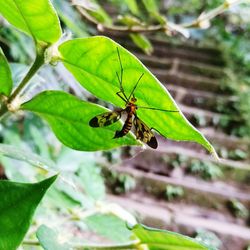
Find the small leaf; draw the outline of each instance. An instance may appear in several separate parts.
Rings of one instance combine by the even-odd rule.
[[[132,14],[137,15],[139,15],[140,14],[139,9],[137,3],[137,1],[135,0],[125,0],[125,2]]]
[[[122,125],[120,121],[110,126],[101,128],[93,128],[89,126],[89,121],[95,116],[102,113],[107,112],[107,109],[91,103],[80,100],[75,97],[74,96],[61,91],[45,91],[36,96],[31,100],[22,105],[22,109],[31,111],[37,114],[43,118],[48,122],[58,139],[67,146],[77,150],[87,151],[104,150],[113,148],[124,145],[140,145],[131,134],[119,139],[112,139],[116,130],[121,129]]]
[[[15,250],[19,245],[23,239],[31,223],[32,218],[36,208],[40,202],[50,185],[55,181],[57,176],[54,176],[41,182],[32,184],[19,183],[7,181],[0,181],[0,198],[1,196],[0,209],[1,213],[0,220],[0,249]]]
[[[37,1],[31,0],[0,0],[0,13],[13,25],[17,28],[30,35],[37,41],[42,41],[50,44],[56,42],[61,36],[61,30],[58,17],[50,1],[48,0],[41,0]]]
[[[11,92],[13,84],[10,67],[9,68],[8,62],[1,48],[0,49],[0,95],[2,94],[6,96],[9,96]]]
[[[134,43],[140,48],[147,54],[149,55],[153,52],[153,48],[151,43],[147,38],[145,35],[139,34],[130,34],[130,36]]]
[[[70,250],[71,248],[68,244],[64,243],[66,244],[60,242],[58,234],[55,231],[48,227],[44,225],[43,225],[41,226],[40,226],[36,234],[39,241],[43,248],[43,249],[48,250]]]
[[[146,244],[149,250],[204,250],[209,250],[209,248],[195,240],[189,237],[176,233],[165,230],[161,230],[147,227],[143,225],[139,224],[136,224],[132,229],[133,233],[138,237],[141,243],[142,244]]]
[[[131,236],[131,232],[127,227],[125,222],[119,218],[111,214],[97,214],[88,217],[84,220],[88,227],[93,231],[99,235],[103,236],[108,239],[112,240],[112,241],[121,243],[129,241]]]
[[[143,3],[146,9],[149,13],[158,13],[159,11],[157,4],[155,0],[142,0]]]
[[[114,41],[108,38],[99,36],[88,38],[71,40],[60,45],[59,50],[61,54],[61,60],[65,66],[86,89],[99,98],[111,103],[116,106],[124,108],[125,104],[116,94],[120,90],[119,83],[116,73],[120,75],[120,67],[117,52],[118,47],[124,71],[123,78],[123,88],[128,97],[141,75],[144,74],[139,84],[134,93],[137,99],[138,106],[143,106],[171,110],[179,110],[176,104],[168,92],[163,86],[137,58]],[[209,152],[215,152],[210,143],[189,123],[181,112],[166,112],[154,110],[148,110],[139,108],[137,114],[149,127],[154,128],[162,135],[170,139],[177,140],[184,140],[197,142],[204,146]],[[104,139],[102,143],[106,143]]]
[[[102,6],[98,4],[98,1],[94,0],[83,1],[81,0],[73,0],[72,3],[72,4],[77,6],[82,7],[82,11],[87,11],[88,15],[90,15],[99,23],[110,25],[112,24],[112,19]]]

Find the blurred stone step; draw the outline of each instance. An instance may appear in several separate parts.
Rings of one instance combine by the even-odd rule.
[[[174,178],[161,175],[150,172],[146,172],[136,169],[135,170],[135,166],[126,164],[122,166],[117,166],[112,170],[122,174],[128,174],[136,179],[137,187],[143,188],[143,190],[148,192],[156,196],[160,195],[165,194],[167,185],[171,185],[178,186],[183,188],[185,197],[184,198],[187,203],[201,204],[205,205],[209,207],[213,207],[217,202],[222,203],[232,199],[236,199],[240,201],[244,204],[250,204],[250,187],[242,187],[240,188],[232,185],[232,183],[225,183],[220,181],[208,182],[190,177]]]
[[[188,73],[194,75],[202,75],[211,78],[216,79],[220,79],[226,76],[224,69],[224,68],[216,66],[210,65],[211,64],[208,65],[204,63],[191,61],[183,59],[179,59],[178,57],[169,59],[169,58],[159,57],[151,55],[146,55],[142,53],[133,53],[148,67],[157,68],[167,70],[176,70],[174,71],[179,72]]]
[[[156,68],[150,68],[150,70],[167,88],[168,84],[170,84],[176,86],[181,86],[190,90],[191,89],[206,91],[210,92],[214,92],[218,94],[222,94],[221,87],[219,80],[214,79],[202,76],[188,74],[179,72],[177,73]]]
[[[250,142],[250,140],[246,138],[241,138],[234,136],[225,134],[225,133],[219,131],[212,127],[206,127],[204,128],[199,128],[199,131],[212,143],[219,145],[222,147],[224,147],[230,150],[236,149],[240,149],[246,152],[249,152]]]
[[[149,201],[149,198],[145,203],[141,194],[140,197],[120,197],[112,195],[108,195],[108,200],[115,203],[120,205],[127,209],[133,213],[137,213],[143,222],[144,223],[158,225],[162,228],[167,228],[171,229],[175,225],[187,227],[189,232],[191,233],[190,230],[192,227],[193,233],[196,229],[200,229],[200,228],[215,232],[221,235],[228,235],[233,237],[237,237],[244,240],[250,240],[250,228],[243,225],[238,225],[231,221],[227,221],[225,216],[221,214],[220,219],[216,218],[216,219],[209,218],[210,212],[206,210],[205,216],[185,213],[194,207],[190,208],[186,203],[184,208],[178,204],[174,204],[174,209],[171,208],[170,209],[166,202],[166,206],[159,204],[159,201],[155,202],[154,200]]]
[[[157,39],[151,38],[150,40],[152,41],[154,49],[152,55],[162,58],[162,57],[169,58],[177,58],[184,59],[196,62],[201,62],[207,64],[219,66],[224,66],[225,64],[220,51],[216,49],[204,48],[200,48],[196,46],[187,45],[181,44],[174,44],[164,41]],[[141,49],[136,46],[129,38],[128,36],[123,34],[120,32],[105,32],[105,35],[107,35],[117,42],[119,43],[129,50],[135,52],[140,53]]]
[[[171,84],[166,84],[168,85],[165,85],[168,90],[174,98],[176,102],[181,103],[188,106],[197,107],[208,110],[218,112],[218,109],[225,106],[229,107],[233,105],[236,101],[236,97],[227,95],[212,93],[208,91],[201,90],[197,90],[193,89],[191,92],[190,89],[189,89],[182,86],[179,86]]]

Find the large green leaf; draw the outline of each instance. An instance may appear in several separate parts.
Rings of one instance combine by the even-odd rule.
[[[45,42],[50,44],[56,42],[61,36],[61,30],[58,17],[52,5],[49,0],[38,0],[40,1],[32,0],[0,0],[0,13],[13,25],[17,28],[30,35],[36,40]]]
[[[191,238],[173,232],[151,228],[145,226],[140,224],[138,224],[131,229],[134,233],[139,239],[141,243],[141,244],[145,244],[147,245],[147,249],[152,250],[209,250],[209,248]]]
[[[75,97],[74,96],[61,91],[46,91],[41,93],[28,102],[27,102],[22,105],[22,109],[31,111],[38,114],[48,122],[55,134],[61,142],[67,146],[77,150],[87,151],[104,150],[113,148],[124,145],[138,145],[138,143],[132,135],[130,134],[122,138],[116,139],[112,139],[116,130],[121,129],[122,123],[118,122],[110,126],[102,128],[93,128],[89,126],[89,121],[96,115],[107,111],[107,109],[91,103],[80,100]]]
[[[119,107],[124,107],[124,101],[115,94],[120,90],[116,72],[120,75],[120,68],[117,51],[118,47],[121,57],[121,59],[124,70],[123,79],[123,85],[126,95],[128,96],[141,75],[144,74],[138,86],[135,91],[138,106],[144,106],[162,109],[175,110],[179,110],[173,99],[168,92],[163,86],[136,57],[118,44],[106,37],[98,36],[89,38],[70,40],[60,45],[59,50],[61,54],[61,60],[65,66],[86,89],[96,96]],[[211,145],[186,119],[181,112],[166,112],[139,108],[137,112],[138,116],[150,127],[154,128],[165,137],[176,140],[185,140],[197,142],[201,144],[211,152],[215,151]]]
[[[38,183],[30,184],[19,183],[7,181],[0,181],[0,195],[1,199],[0,206],[0,250],[15,250],[21,242],[25,235],[30,225],[32,217],[34,213],[36,208],[40,202],[45,193],[50,186],[55,180],[57,176],[54,176],[43,181]]]
[[[10,68],[3,52],[1,48],[0,49],[0,94],[2,94],[6,96],[9,96],[11,92],[13,83],[11,73]]]

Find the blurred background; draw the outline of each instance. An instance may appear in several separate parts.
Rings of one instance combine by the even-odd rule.
[[[222,161],[218,162],[197,144],[171,141],[157,135],[160,147],[156,150],[128,147],[102,152],[78,152],[65,147],[54,136],[47,124],[32,114],[13,114],[5,118],[0,125],[0,142],[19,147],[16,160],[5,156],[3,148],[0,157],[0,177],[18,181],[34,181],[40,179],[49,172],[61,171],[61,180],[50,190],[36,216],[32,230],[27,234],[27,239],[33,239],[34,230],[41,221],[46,221],[54,228],[60,228],[60,235],[66,239],[84,240],[92,242],[125,242],[131,235],[122,221],[135,219],[147,225],[171,230],[195,237],[215,248],[226,250],[250,250],[250,150],[250,111],[250,2],[246,1],[236,5],[211,20],[197,22],[197,18],[212,12],[224,2],[220,0],[189,0],[185,1],[157,0],[125,0],[86,1],[52,0],[53,4],[58,12],[66,38],[85,37],[100,34],[112,38],[137,56],[164,85],[172,95],[182,111],[190,122],[203,133],[215,148]],[[14,82],[18,84],[27,71],[35,56],[33,42],[30,38],[16,30],[0,16],[0,44],[11,65]],[[61,64],[44,66],[34,78],[22,97],[24,101],[41,91],[47,89],[58,89],[67,91],[81,98],[112,108],[110,104],[97,99],[82,88]],[[131,32],[130,28],[137,25],[144,31],[139,33]],[[169,22],[169,30],[162,30],[160,25],[165,22]],[[23,244],[22,249],[37,249]],[[37,155],[48,160],[46,165]],[[151,33],[147,30],[152,27]]]

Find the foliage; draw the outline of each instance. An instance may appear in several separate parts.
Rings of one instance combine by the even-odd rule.
[[[236,218],[237,217],[245,219],[248,218],[249,214],[249,212],[247,208],[240,202],[238,200],[232,199],[234,200],[230,200],[228,206],[229,204],[229,208]]]
[[[66,147],[79,150],[90,151],[105,150],[126,145],[141,145],[132,133],[118,140],[111,140],[115,130],[121,129],[122,123],[118,122],[108,127],[95,129],[89,126],[89,120],[94,116],[108,109],[88,102],[65,92],[52,90],[37,91],[36,96],[31,90],[40,79],[34,77],[44,64],[54,65],[60,61],[81,85],[80,91],[87,90],[97,97],[123,109],[125,105],[116,94],[121,88],[118,78],[122,79],[117,50],[120,54],[123,67],[123,87],[128,96],[143,72],[143,78],[135,92],[139,105],[161,109],[173,110],[178,112],[169,112],[138,109],[138,116],[147,124],[158,131],[162,136],[177,140],[195,141],[205,147],[209,152],[214,153],[213,147],[185,118],[170,95],[161,84],[139,60],[128,51],[110,39],[102,36],[68,40],[63,38],[58,14],[49,0],[34,1],[8,0],[0,0],[0,14],[13,26],[33,39],[36,55],[30,54],[25,48],[32,43],[27,37],[9,28],[11,34],[4,34],[14,41],[21,40],[20,46],[12,47],[11,55],[26,63],[35,58],[28,72],[24,65],[19,65],[23,75],[22,80],[18,81],[17,86],[11,93],[13,82],[16,83],[15,74],[11,75],[9,65],[1,49],[0,58],[0,93],[6,96],[1,101],[0,115],[4,131],[3,142],[0,146],[1,162],[5,169],[5,175],[13,181],[0,181],[0,191],[4,198],[1,207],[6,211],[0,219],[1,228],[0,246],[6,249],[14,249],[23,242],[23,246],[40,244],[44,249],[94,248],[104,249],[125,247],[132,249],[144,248],[153,249],[210,249],[204,245],[188,237],[170,232],[146,227],[137,223],[134,217],[118,205],[106,203],[105,189],[98,166],[94,160],[95,154],[74,151]],[[132,13],[143,16],[139,23],[133,22],[130,27],[125,24],[125,30],[136,29],[132,39],[148,53],[152,51],[151,45],[145,36],[140,35],[141,31],[150,29],[171,34],[175,32],[187,34],[183,27],[169,22],[160,14],[158,5],[153,1],[142,1],[144,13],[140,13],[135,2],[127,1],[127,6]],[[96,0],[84,13],[99,27],[113,28],[113,21]],[[88,32],[83,32],[75,26],[69,10],[65,11],[59,8],[59,14],[65,26],[74,30],[74,36],[86,36]],[[34,184],[24,184],[19,182],[32,182],[61,171],[60,179],[51,187],[33,219],[34,212],[48,188],[55,180],[55,176]],[[99,245],[89,241],[85,233],[86,229],[112,243]],[[49,124],[57,138],[67,147],[61,145],[42,122],[32,115],[37,114]],[[128,230],[125,222],[129,222],[134,226]],[[24,122],[20,118],[19,113],[25,114]],[[15,50],[25,49],[24,55]],[[145,25],[142,21],[147,19],[151,21]],[[24,241],[24,237],[29,228],[31,229]],[[80,235],[68,233],[80,231]],[[57,7],[59,1],[54,0]],[[17,71],[18,65],[13,65]],[[28,110],[33,114],[26,114]],[[16,114],[8,116],[11,112]],[[62,243],[61,238],[66,239]]]
[[[130,175],[117,173],[116,171],[111,171],[105,170],[104,173],[107,180],[107,184],[109,188],[111,191],[112,192],[116,194],[121,194],[126,193],[132,190],[136,187],[136,180],[132,177]]]
[[[56,175],[41,182],[33,184],[24,184],[7,181],[0,181],[0,192],[2,199],[1,203],[0,208],[2,212],[0,220],[0,249],[5,249],[12,250],[16,249],[21,242],[29,227],[31,219],[37,206],[40,202],[45,193],[49,187],[55,180]]]
[[[218,237],[212,232],[205,230],[199,229],[201,230],[197,230],[197,234],[195,238],[199,241],[204,243],[209,246],[210,246],[211,250],[221,249],[220,248],[222,244],[222,243]]]
[[[0,94],[2,94],[6,96],[9,96],[11,92],[13,83],[12,82],[11,72],[6,58],[5,57],[0,47]]]
[[[182,197],[184,195],[184,191],[182,187],[176,187],[171,185],[167,185],[166,188],[166,196],[167,200],[171,201],[171,200]]]
[[[218,178],[222,177],[223,174],[219,166],[211,162],[207,162],[203,161],[204,162],[197,160],[192,160],[192,161],[189,167],[188,166],[188,171],[190,171],[192,173],[200,175],[201,177],[205,179],[214,180]]]

